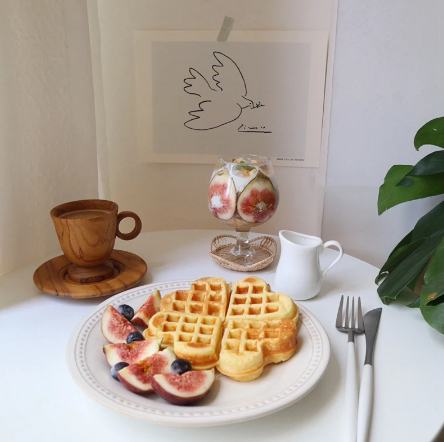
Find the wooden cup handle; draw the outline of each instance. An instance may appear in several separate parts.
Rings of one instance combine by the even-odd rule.
[[[138,215],[133,212],[129,211],[121,211],[117,216],[117,230],[116,234],[120,239],[125,240],[131,240],[137,237],[141,231],[142,225],[141,220]],[[135,222],[135,227],[131,232],[127,233],[122,233],[119,229],[120,222],[127,217],[133,218]]]

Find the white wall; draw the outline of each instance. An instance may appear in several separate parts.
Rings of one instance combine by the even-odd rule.
[[[413,139],[416,132],[425,122],[444,114],[444,59],[442,47],[444,40],[444,2],[437,0],[340,0],[338,11],[337,32],[327,178],[323,225],[323,238],[338,240],[344,245],[346,252],[378,266],[382,265],[391,249],[414,225],[420,216],[428,211],[440,198],[435,198],[409,203],[391,209],[379,218],[377,214],[378,189],[392,164],[414,164],[433,149],[428,147],[416,152],[413,146]]]
[[[103,144],[98,158],[105,158],[109,166],[109,193],[105,182],[103,196],[113,199],[125,210],[133,210],[141,216],[144,230],[154,230],[208,228],[225,229],[224,225],[213,217],[208,210],[206,197],[209,179],[212,171],[212,165],[156,164],[141,163],[137,161],[133,34],[134,30],[154,29],[170,29],[219,30],[225,15],[234,17],[234,30],[328,30],[330,25],[330,8],[333,0],[279,0],[275,1],[259,0],[221,0],[215,1],[193,0],[124,0],[88,0],[88,6],[92,16],[100,28],[100,35],[93,31],[94,45],[101,45],[100,50],[93,51],[93,65],[100,70],[100,75],[95,68],[95,93],[103,97],[103,108],[99,113],[104,115],[105,123],[100,139]],[[275,233],[284,228],[320,235],[323,203],[323,189],[326,165],[326,149],[322,153],[322,166],[318,169],[286,168],[275,168],[281,194],[281,204],[275,217],[256,231]]]

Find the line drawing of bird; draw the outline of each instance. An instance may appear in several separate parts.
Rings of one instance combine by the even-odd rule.
[[[193,118],[186,121],[183,126],[193,130],[209,130],[217,128],[237,120],[241,115],[243,110],[247,108],[254,108],[254,102],[247,97],[247,86],[243,75],[239,67],[232,58],[218,51],[214,51],[213,54],[218,63],[212,65],[212,70],[216,73],[211,77],[214,83],[212,86],[200,72],[193,68],[189,68],[190,77],[184,79],[185,85],[183,89],[187,94],[194,95],[203,99],[198,103],[198,108],[187,113]]]

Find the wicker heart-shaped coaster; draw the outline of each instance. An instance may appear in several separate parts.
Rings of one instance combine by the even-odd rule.
[[[250,258],[237,257],[231,254],[230,251],[236,243],[236,237],[232,235],[221,235],[215,237],[212,241],[210,248],[210,255],[216,263],[228,269],[243,272],[248,272],[261,270],[268,266],[273,260],[276,255],[277,249],[277,244],[275,240],[268,236],[262,236],[249,241],[250,245],[255,251],[254,257]]]

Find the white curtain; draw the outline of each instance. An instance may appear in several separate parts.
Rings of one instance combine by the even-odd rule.
[[[92,66],[87,4],[87,0],[0,0],[0,275],[31,260],[58,249],[58,241],[48,212],[56,205],[69,200],[98,197],[98,176]]]

